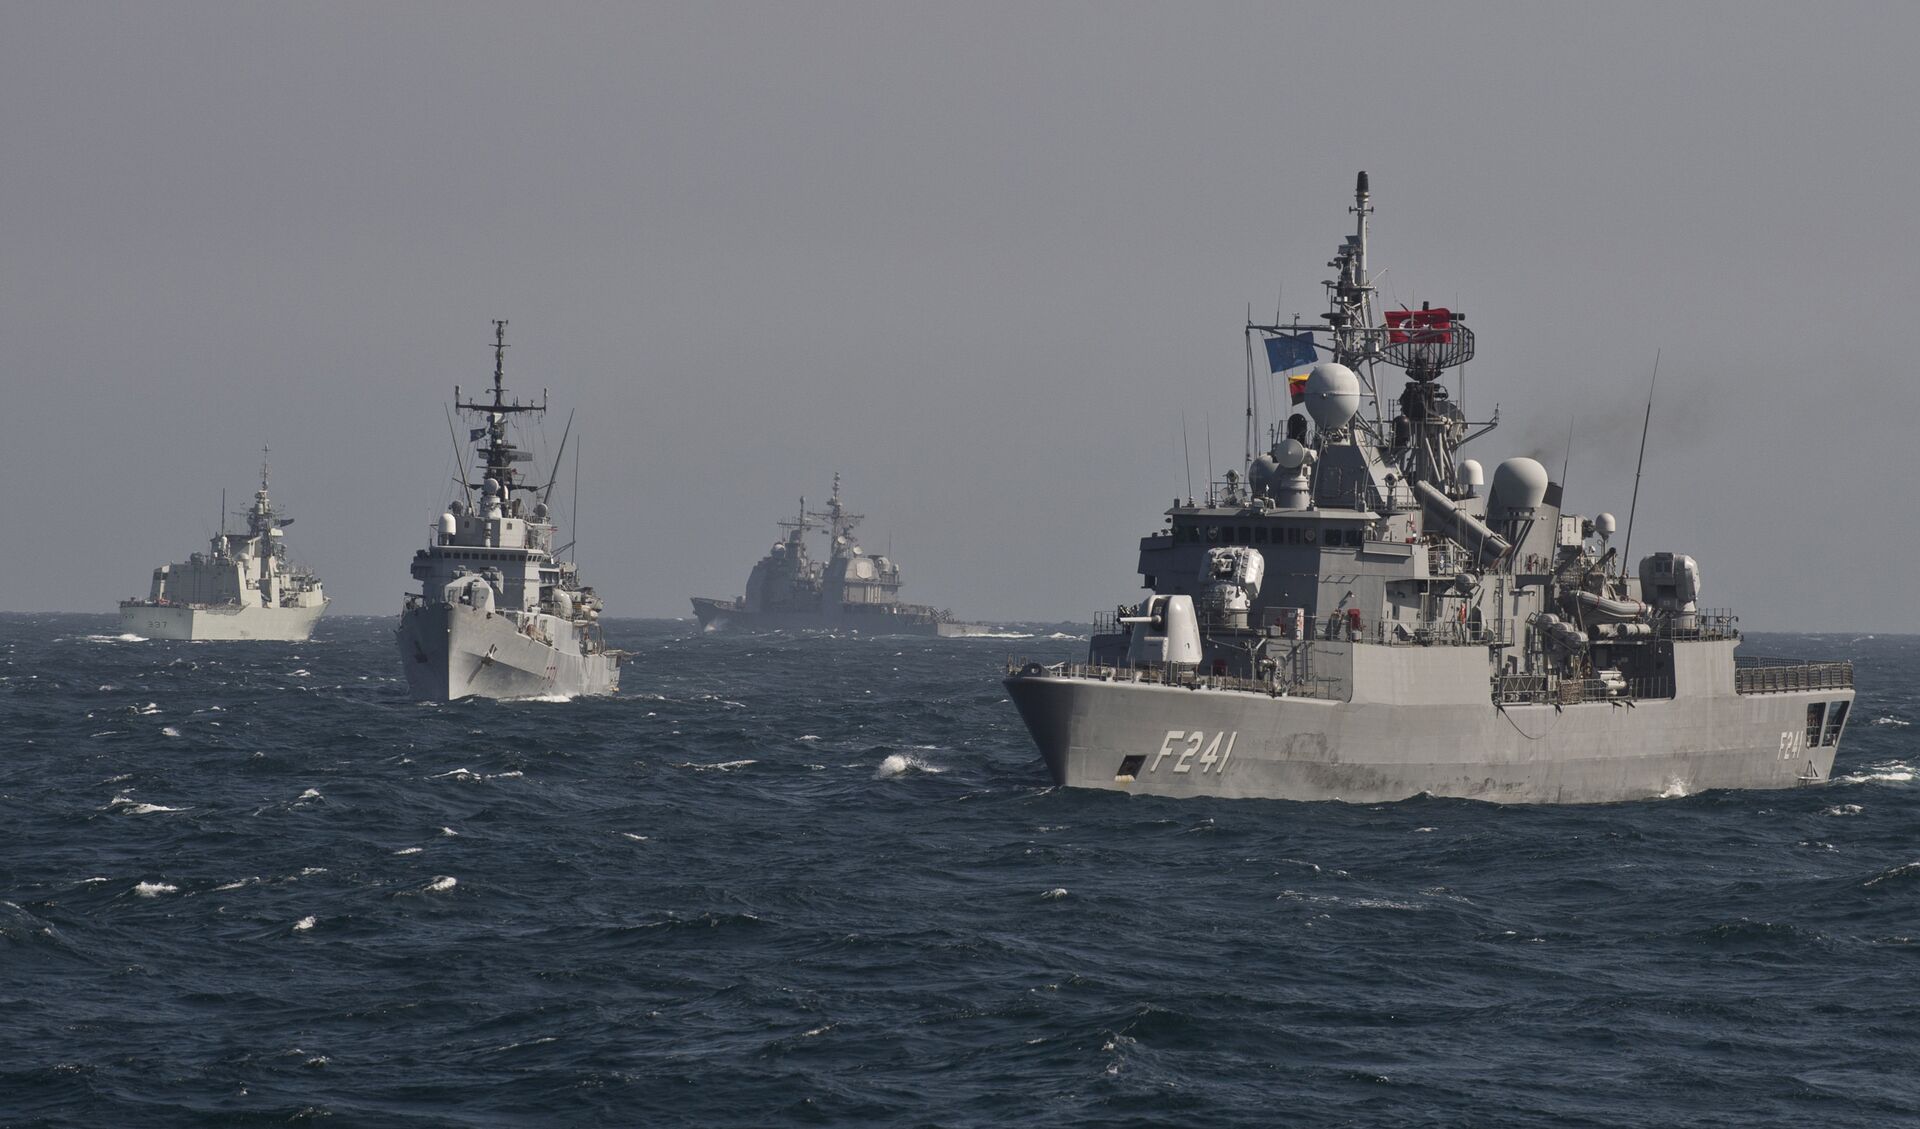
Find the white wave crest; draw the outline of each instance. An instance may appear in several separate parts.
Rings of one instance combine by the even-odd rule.
[[[1888,783],[1908,783],[1914,779],[1915,769],[1911,765],[1898,761],[1868,766],[1865,770],[1832,779],[1834,783],[1845,784]]]
[[[440,830],[443,837],[458,837],[460,833],[449,827],[443,826]]]
[[[896,778],[912,772],[919,772],[934,775],[944,773],[946,769],[916,756],[902,753],[894,753],[886,757],[874,772],[874,779]]]
[[[166,812],[176,812],[184,809],[139,801],[124,795],[114,797],[103,810],[119,810],[127,814],[138,815]]]
[[[623,837],[632,841],[639,842],[646,842],[650,840],[647,836],[629,832],[621,832]]]
[[[135,895],[145,898],[152,898],[167,894],[178,893],[178,886],[163,882],[142,882],[137,884],[132,891]]]
[[[1677,777],[1668,780],[1664,789],[1657,795],[1656,799],[1672,799],[1683,798],[1691,794],[1691,789],[1688,783]]]
[[[309,915],[301,919],[292,926],[293,930],[297,932],[311,930],[317,923],[316,917]]]
[[[1829,816],[1849,816],[1861,814],[1863,808],[1858,803],[1831,806],[1823,810],[1822,814]]]
[[[324,796],[316,788],[307,788],[297,799],[295,803],[304,801],[324,799]]]
[[[753,765],[759,762],[753,759],[742,759],[730,761],[713,763],[685,762],[675,764],[674,767],[693,770],[697,772],[714,771],[726,772]]]
[[[124,633],[117,635],[106,635],[90,634],[83,637],[85,641],[97,643],[144,642],[149,641],[148,638],[129,633]]]
[[[443,892],[454,888],[457,884],[457,879],[450,876],[436,876],[424,889],[429,892]]]
[[[417,846],[398,849],[394,854],[398,856],[406,856],[416,854],[423,853],[424,848]]]
[[[574,701],[575,695],[551,693],[515,699],[517,701],[541,703],[564,703]]]
[[[1041,895],[1042,898],[1048,900],[1056,900],[1065,898],[1069,896],[1069,890],[1063,887],[1057,887],[1044,891]]]
[[[1871,724],[1876,726],[1905,728],[1911,725],[1910,721],[1889,715],[1885,715],[1872,720]]]
[[[162,712],[155,702],[150,702],[142,706],[132,706],[128,707],[129,712],[138,715],[150,715]]]
[[[161,733],[163,736],[176,738],[181,736],[180,732],[177,728],[170,726],[162,727]]]

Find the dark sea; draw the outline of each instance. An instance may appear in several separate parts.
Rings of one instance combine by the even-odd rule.
[[[1053,789],[998,681],[1007,657],[1067,658],[1086,645],[1065,635],[976,640],[699,636],[689,622],[614,622],[609,640],[634,652],[617,699],[420,705],[405,693],[387,619],[328,618],[308,645],[144,642],[121,636],[112,616],[0,616],[0,1125],[687,1126],[1852,1126],[1920,1124],[1920,636],[1754,636],[1746,652],[1856,659],[1860,697],[1830,785],[1586,807],[1510,807],[1429,799],[1377,806],[1159,799]]]

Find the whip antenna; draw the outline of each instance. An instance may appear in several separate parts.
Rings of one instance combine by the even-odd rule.
[[[1660,357],[1660,350],[1657,349],[1651,378],[1638,460],[1637,459],[1635,482],[1630,508],[1626,539],[1621,556],[1621,569],[1624,576],[1630,554],[1630,549],[1635,513],[1637,509],[1637,498],[1644,461],[1644,457]]]

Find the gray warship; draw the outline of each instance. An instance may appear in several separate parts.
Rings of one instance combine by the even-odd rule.
[[[1057,784],[1143,793],[1373,802],[1427,795],[1522,803],[1583,803],[1818,784],[1828,779],[1854,697],[1851,663],[1742,658],[1736,616],[1701,605],[1701,569],[1689,555],[1655,551],[1630,569],[1632,513],[1623,540],[1611,514],[1585,518],[1562,510],[1562,488],[1534,458],[1506,458],[1487,476],[1458,450],[1498,422],[1472,423],[1442,377],[1472,358],[1476,340],[1459,312],[1425,306],[1377,315],[1367,256],[1371,196],[1364,171],[1355,190],[1356,229],[1336,251],[1324,320],[1248,326],[1249,433],[1271,444],[1199,500],[1175,500],[1163,527],[1140,540],[1138,566],[1150,595],[1097,626],[1085,663],[1010,663],[1005,685]],[[1306,408],[1266,435],[1255,420],[1255,341],[1265,342],[1275,370],[1312,366],[1289,386]],[[1380,392],[1396,370],[1406,379],[1389,419]]]
[[[275,509],[269,494],[270,471],[263,451],[260,485],[245,516],[246,530],[229,534],[223,494],[221,531],[212,538],[208,553],[193,553],[188,561],[158,567],[153,571],[148,598],[123,600],[119,605],[123,630],[133,635],[172,640],[243,640],[306,641],[329,603],[320,580],[310,571],[289,562],[282,532],[295,521]]]
[[[523,485],[520,466],[532,457],[509,441],[509,420],[524,414],[545,412],[548,405],[506,400],[504,383],[505,321],[495,321],[492,400],[465,403],[455,388],[455,408],[478,417],[481,426],[470,429],[468,441],[477,445],[479,482],[460,482],[460,492],[439,519],[431,544],[415,554],[410,572],[423,588],[406,596],[396,637],[411,692],[420,700],[449,701],[464,698],[566,698],[613,693],[617,688],[622,653],[606,648],[599,623],[602,604],[592,588],[580,585],[575,562],[561,559],[568,546],[553,547],[556,531],[548,503],[572,420],[555,457],[555,473],[544,486]]]
[[[787,630],[855,631],[865,634],[900,634],[957,637],[992,633],[987,626],[957,622],[948,611],[899,601],[900,566],[885,556],[868,555],[852,532],[864,515],[847,512],[841,500],[839,475],[835,474],[831,496],[825,511],[808,511],[802,498],[796,519],[778,523],[786,533],[752,569],[743,598],[692,597],[694,611],[702,630],[772,631]],[[809,557],[805,535],[817,529],[827,533],[830,558],[822,563]]]

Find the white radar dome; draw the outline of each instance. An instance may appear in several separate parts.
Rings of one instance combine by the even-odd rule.
[[[1348,367],[1337,363],[1322,363],[1313,366],[1306,382],[1305,397],[1307,410],[1321,430],[1344,428],[1358,411],[1360,402],[1360,383],[1356,374]]]
[[[1482,466],[1476,459],[1465,459],[1458,466],[1460,484],[1466,488],[1469,495],[1477,495],[1481,487],[1485,485],[1484,472]]]
[[[1609,512],[1601,512],[1594,518],[1594,528],[1603,538],[1611,536],[1617,529],[1617,522],[1615,516]]]
[[[1498,518],[1527,517],[1544,501],[1549,481],[1548,473],[1540,462],[1527,456],[1506,459],[1496,468],[1489,501],[1489,515]]]

